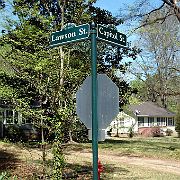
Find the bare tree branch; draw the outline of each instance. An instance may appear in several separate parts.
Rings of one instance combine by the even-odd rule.
[[[174,12],[179,22],[180,22],[180,7],[177,6],[177,0],[162,0],[163,2],[169,6],[174,9]]]
[[[151,25],[151,24],[159,22],[163,23],[168,17],[173,15],[176,17],[177,17],[178,22],[180,22],[180,7],[178,2],[180,1],[178,0],[162,0],[162,5],[159,6],[159,7],[149,10],[145,10],[149,8],[148,3],[143,3],[147,1],[144,1],[143,0],[136,4],[136,5],[131,7],[129,13],[127,14],[120,14],[120,18],[123,18],[124,16],[124,21],[129,22],[131,26],[132,19],[133,20],[137,21],[139,20],[144,24],[140,24],[140,26],[135,28],[135,30],[139,29],[147,25]],[[161,16],[158,17],[153,19],[154,20],[150,19],[151,15],[162,10],[169,10],[163,17]],[[121,12],[123,12],[123,9],[121,9]],[[145,19],[144,20],[144,21],[141,20]]]
[[[168,15],[158,18],[157,18],[148,22],[149,21],[147,21],[141,25],[134,29],[133,28],[133,32],[134,32],[139,29],[148,25],[151,25],[156,23],[162,21],[162,24],[164,22],[166,18],[173,15],[172,13],[170,14],[166,14]]]

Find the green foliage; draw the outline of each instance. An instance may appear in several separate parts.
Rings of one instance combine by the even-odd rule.
[[[175,128],[178,133],[178,137],[180,137],[180,104],[178,104],[177,107],[175,119]]]
[[[129,133],[128,132],[128,137],[131,138],[134,136],[134,132],[132,127],[130,127],[128,131]]]
[[[5,179],[6,175],[6,172],[2,172],[0,176],[0,180],[1,180]]]
[[[131,85],[132,88],[136,90],[136,93],[134,93],[134,96],[138,99],[142,101],[146,100],[147,99],[147,95],[146,88],[147,90],[146,83],[144,81],[138,78],[134,79],[136,80],[131,81],[130,85]]]
[[[135,123],[131,125],[128,130],[128,137],[131,138],[133,137],[135,133],[134,132],[134,127],[136,123]]]
[[[18,180],[17,176],[12,176],[8,173],[6,172],[2,172],[0,175],[0,180]]]
[[[129,97],[129,104],[132,104],[130,105],[135,104],[140,104],[142,101],[136,97],[132,95],[132,96]]]
[[[53,172],[52,176],[54,180],[57,180],[62,179],[62,171],[65,166],[65,162],[63,152],[62,146],[61,146],[63,138],[63,131],[62,133],[63,128],[62,127],[62,123],[59,122],[55,122],[55,126],[54,126],[56,131],[54,132],[56,132],[55,136],[55,140],[53,144],[53,153],[54,157],[53,164]]]
[[[22,135],[22,131],[21,131],[19,126],[17,125],[7,125],[5,128],[5,138],[6,138],[11,141],[14,142],[16,142],[21,141]]]
[[[5,4],[4,0],[0,0],[0,9],[1,9],[5,8]]]
[[[7,99],[8,100],[13,98],[14,96],[15,98],[15,93],[13,89],[13,88],[10,87],[6,85],[1,84],[3,85],[0,85],[0,99]]]

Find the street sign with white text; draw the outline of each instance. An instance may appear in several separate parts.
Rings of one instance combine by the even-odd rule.
[[[127,39],[126,35],[119,32],[118,31],[108,27],[101,25],[98,24],[97,27],[97,35],[98,39],[105,41],[118,46],[123,46],[123,47],[127,45]]]
[[[83,24],[85,25],[76,26],[68,29],[64,29],[60,31],[54,32],[51,34],[50,39],[50,47],[54,47],[62,45],[69,43],[74,42],[85,39],[89,37],[90,28],[89,24]]]

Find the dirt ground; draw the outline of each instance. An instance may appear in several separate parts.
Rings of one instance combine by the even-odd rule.
[[[121,156],[108,151],[101,150],[99,153],[99,158],[104,164],[109,163],[107,164],[112,164],[116,165],[124,163],[122,164],[126,164],[133,165],[144,167],[150,169],[155,169],[156,171],[172,173],[175,174],[180,175],[180,161],[168,160],[164,160],[148,158],[143,157],[131,156]],[[91,162],[92,160],[92,152],[90,152],[86,150],[84,150],[77,152],[78,151],[73,151],[69,152],[67,156],[66,155],[67,160],[73,163],[73,161],[77,161],[76,157],[82,161],[87,161]]]
[[[41,152],[38,148],[36,149],[32,149],[20,147],[15,146],[15,145],[3,143],[0,143],[0,172],[5,171],[10,171],[12,174],[17,175],[22,178],[26,176],[28,179],[28,177],[32,177],[33,174],[37,172],[41,175],[42,171],[41,167],[37,167],[37,165],[35,166],[33,162],[37,161],[36,162],[41,160]],[[134,165],[138,167],[143,167],[151,169],[155,169],[156,171],[170,173],[180,175],[180,161],[166,160],[164,160],[148,158],[133,156],[124,156],[116,154],[107,150],[100,150],[99,153],[99,158],[103,164],[121,164]],[[81,163],[81,165],[85,165],[87,168],[87,163],[91,168],[92,157],[92,153],[90,149],[83,149],[78,150],[71,150],[65,153],[65,157],[66,161],[70,164],[76,164]],[[47,159],[51,159],[52,155],[49,150],[48,154]],[[89,179],[87,178],[82,178],[85,179]]]
[[[40,161],[42,152],[38,149],[34,149],[24,148],[20,146],[19,147],[12,144],[2,143],[0,143],[0,172],[11,172],[12,175],[17,176],[20,178],[25,179],[24,177],[26,177],[26,179],[31,179],[29,178],[33,176],[33,174],[38,173],[41,177],[42,172],[42,168],[37,166],[32,162],[36,161]]]

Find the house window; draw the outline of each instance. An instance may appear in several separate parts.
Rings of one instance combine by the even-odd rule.
[[[160,126],[161,126],[161,118],[159,117],[157,117],[157,125]]]
[[[167,125],[170,126],[174,126],[174,118],[172,117],[170,118],[168,118]]]
[[[138,117],[138,124],[139,128],[140,126],[144,126],[144,117]]]
[[[120,119],[119,123],[121,127],[123,127],[125,122],[124,123],[124,118]]]
[[[166,120],[166,118],[164,117],[161,118],[162,124],[162,126],[166,126],[167,125]]]
[[[158,117],[157,120],[157,125],[160,126],[166,126],[166,118],[164,117]]]
[[[11,110],[6,110],[5,113],[6,123],[10,124],[14,123],[13,120],[13,111]]]
[[[154,126],[154,117],[148,117],[148,126]]]
[[[157,120],[157,125],[160,126],[166,126],[166,118],[164,117],[158,117]]]
[[[5,111],[4,109],[3,115],[4,113],[3,118],[4,124],[18,124],[18,112],[17,112],[14,110],[10,110],[6,109]]]

